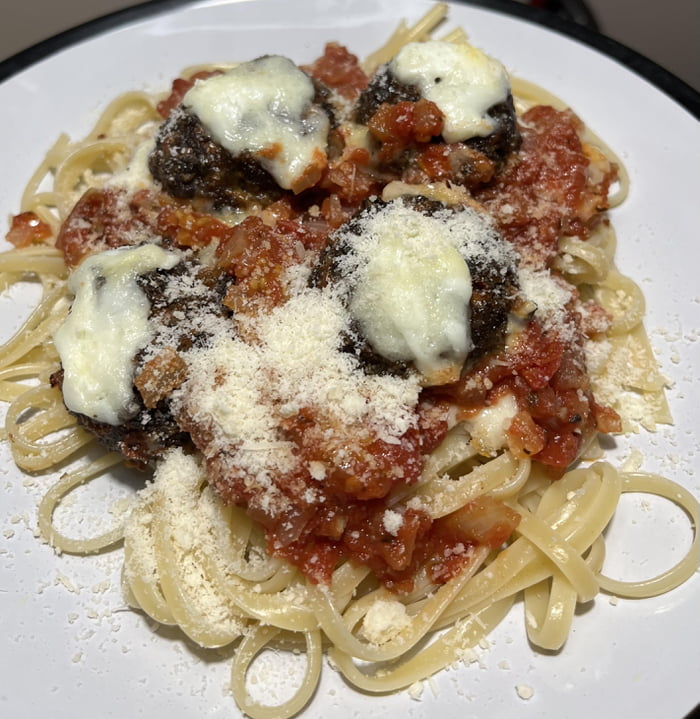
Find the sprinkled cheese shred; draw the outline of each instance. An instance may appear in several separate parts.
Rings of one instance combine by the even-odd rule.
[[[394,638],[404,629],[410,625],[411,621],[404,604],[397,600],[377,600],[370,607],[363,620],[361,632],[370,643],[380,645]]]
[[[295,471],[300,461],[291,442],[286,440],[281,427],[283,421],[311,407],[324,414],[329,432],[352,425],[369,428],[385,441],[398,443],[415,422],[414,410],[420,389],[417,378],[365,374],[359,367],[355,355],[339,351],[344,333],[349,331],[347,314],[340,300],[329,291],[307,288],[283,305],[250,321],[249,329],[256,341],[250,343],[225,335],[218,335],[208,347],[194,349],[188,353],[189,377],[178,397],[181,409],[214,437],[208,454],[224,453],[231,467],[248,474],[258,487],[268,492],[274,492],[272,477]],[[305,468],[315,480],[322,481],[327,470],[320,461]]]

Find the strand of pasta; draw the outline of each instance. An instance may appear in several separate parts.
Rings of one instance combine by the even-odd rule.
[[[176,625],[176,620],[161,589],[158,579],[158,567],[152,529],[153,513],[153,497],[145,497],[142,495],[132,508],[124,536],[124,560],[122,576],[122,584],[125,589],[125,596],[130,606],[141,609],[150,617],[161,624]]]
[[[670,501],[680,507],[690,519],[693,538],[689,549],[681,560],[657,576],[647,579],[635,581],[621,581],[610,578],[602,573],[598,573],[598,580],[602,589],[620,596],[634,598],[645,598],[668,592],[682,584],[696,572],[700,565],[699,527],[700,523],[698,500],[685,488],[659,475],[637,472],[630,472],[622,474],[622,493],[644,493],[657,495]]]
[[[428,483],[422,483],[413,496],[419,500],[420,504],[429,514],[434,519],[447,515],[481,495],[486,494],[509,481],[513,481],[515,487],[528,476],[520,469],[524,467],[507,451],[490,461],[475,467],[458,479],[440,476],[432,478]]]
[[[413,616],[410,625],[398,636],[381,645],[361,641],[347,626],[333,600],[332,594],[317,587],[309,587],[309,601],[322,629],[333,645],[342,647],[355,658],[371,661],[389,661],[404,654],[417,644],[431,629],[436,620],[443,612],[481,564],[488,552],[482,548],[474,551],[469,565],[456,577],[440,587],[425,602],[419,614]]]
[[[430,676],[464,658],[470,648],[475,646],[501,623],[512,607],[512,598],[507,598],[496,602],[464,618],[426,647],[421,647],[419,652],[411,655],[394,667],[375,668],[374,674],[360,670],[355,663],[353,656],[341,647],[335,646],[331,647],[328,652],[330,659],[347,680],[364,691],[378,693],[392,692],[409,686]]]
[[[524,602],[527,634],[529,639],[534,645],[546,650],[555,651],[561,648],[569,634],[578,599],[577,594],[565,576],[559,570],[554,570],[551,578],[524,589]]]
[[[38,524],[40,532],[50,545],[64,552],[86,555],[97,553],[114,546],[122,540],[123,534],[123,523],[94,537],[76,539],[68,537],[58,531],[53,522],[54,512],[61,501],[72,491],[79,486],[102,474],[123,461],[122,457],[114,453],[110,453],[105,455],[79,470],[63,475],[56,483],[51,486],[41,500],[38,510]]]
[[[520,522],[517,529],[518,533],[541,551],[556,567],[559,571],[576,589],[578,601],[583,602],[589,601],[598,593],[599,587],[593,572],[586,565],[584,561],[573,546],[565,539],[543,521],[522,508]]]
[[[291,565],[280,562],[278,567],[272,576],[267,579],[258,581],[245,577],[241,573],[241,577],[255,584],[255,591],[263,594],[269,594],[281,591],[285,587],[291,584],[293,579],[298,573],[296,569]]]
[[[10,403],[27,391],[28,385],[21,380],[29,379],[39,377],[44,380],[49,378],[40,377],[45,374],[48,362],[44,360],[42,361],[28,361],[17,364],[13,364],[0,370],[0,401]]]
[[[575,587],[555,568],[551,578],[525,588],[523,592],[523,605],[527,635],[532,644],[547,651],[559,651],[570,636],[575,613],[578,603],[578,597]],[[595,540],[590,550],[585,557],[585,563],[594,574],[600,570],[606,548],[601,534]]]
[[[455,600],[443,619],[447,623],[470,612],[476,611],[492,602],[515,594],[551,576],[556,563],[542,560],[543,556],[557,554],[571,556],[571,545],[581,555],[601,533],[612,515],[620,492],[619,474],[605,463],[597,463],[592,468],[571,471],[551,487],[569,487],[563,501],[556,496],[549,495],[549,488],[545,493],[542,506],[536,515],[560,535],[564,544],[550,543],[554,537],[530,532],[530,538],[521,536],[494,557],[483,570],[476,574]],[[579,583],[585,588],[587,579]]]
[[[23,391],[9,406],[5,420],[5,431],[10,441],[14,462],[24,470],[37,471],[55,467],[72,455],[94,441],[94,437],[77,426],[74,419],[65,409],[58,389],[47,385],[40,385]],[[25,414],[28,418],[22,419]]]
[[[573,566],[573,584],[556,565],[556,561],[550,565],[544,564],[530,551],[515,553],[508,563],[513,569],[489,565],[476,580],[486,579],[482,591],[488,598],[471,597],[471,605],[475,608],[508,597],[515,598],[519,592],[524,590],[524,608],[528,635],[533,644],[549,650],[559,649],[568,637],[576,606],[581,592],[575,586],[581,584],[579,577],[583,577],[586,583],[593,586],[592,574],[599,570],[604,552],[601,534],[594,541],[595,551],[591,551],[585,561],[587,568]],[[531,549],[536,546],[541,550],[549,549],[548,555],[560,558],[571,564],[572,548],[563,538],[551,537],[543,541],[531,533],[529,538],[532,543]],[[541,503],[539,514],[552,513],[560,502],[559,513],[565,516],[573,511],[564,507],[565,496],[560,491],[548,494],[547,499]],[[599,506],[609,502],[596,501],[578,521],[590,526],[589,516],[595,520],[600,518]],[[454,614],[443,619],[443,624],[448,625],[454,621]],[[512,578],[503,585],[501,580],[512,571]],[[617,490],[614,483],[609,486],[614,494]],[[551,516],[548,523],[554,522]],[[574,490],[568,489],[566,495]],[[582,544],[588,543],[586,537]],[[523,542],[517,539],[516,544]]]
[[[606,278],[612,265],[616,247],[616,237],[612,226],[604,224],[594,230],[591,236],[585,240],[571,236],[562,237],[559,241],[559,253],[553,265],[573,284],[578,285],[586,284],[590,285],[599,283]]]
[[[89,169],[97,168],[113,172],[125,166],[130,152],[130,143],[128,139],[118,137],[88,142],[81,144],[68,155],[55,172],[53,196],[47,198],[55,205],[62,220],[67,216],[77,200],[76,193],[80,195],[86,188],[80,183]]]
[[[130,91],[122,94],[109,103],[101,113],[93,128],[86,136],[86,140],[91,141],[98,140],[106,135],[118,133],[124,135],[134,134],[139,128],[150,121],[161,119],[157,112],[153,95],[142,91]]]
[[[51,226],[54,237],[58,234],[59,220],[49,207],[43,196],[39,192],[41,185],[60,163],[70,147],[70,139],[64,132],[58,138],[54,144],[47,152],[42,162],[35,170],[25,187],[20,204],[21,212],[33,211],[45,222]]]
[[[321,632],[317,629],[303,633],[306,646],[306,666],[303,678],[293,696],[281,705],[275,706],[266,706],[252,700],[247,690],[246,681],[249,669],[256,656],[277,637],[279,630],[271,626],[258,626],[244,636],[237,650],[232,664],[230,685],[236,702],[243,712],[257,719],[286,719],[299,713],[311,699],[319,683],[323,652]]]
[[[33,245],[23,248],[8,250],[0,253],[0,273],[30,273],[40,276],[48,275],[61,279],[65,279],[68,273],[62,252],[54,248],[42,245]]]
[[[217,522],[216,526],[220,540],[222,563],[227,566],[235,567],[236,575],[247,582],[260,585],[266,582],[272,582],[286,566],[281,560],[268,556],[264,549],[262,533],[258,529],[259,540],[256,539],[252,520],[247,516],[242,508],[234,507],[226,507],[212,498],[212,502],[217,506],[222,514],[221,521]],[[255,555],[255,561],[246,561],[245,556]]]
[[[40,301],[25,322],[5,344],[0,347],[0,367],[6,367],[21,359],[33,349],[51,340],[53,333],[60,325],[68,314],[69,304],[63,285],[52,286],[47,285]]]
[[[370,571],[368,567],[357,565],[351,562],[346,562],[334,571],[330,585],[330,591],[335,599],[336,605],[342,613],[352,600],[361,584],[370,575]]]
[[[159,586],[176,623],[186,635],[203,647],[218,647],[227,645],[240,636],[243,626],[240,614],[219,595],[217,588],[206,574],[197,568],[204,550],[200,543],[205,536],[192,532],[189,518],[196,515],[197,494],[185,490],[172,497],[160,492],[154,499],[151,512],[153,516],[151,532],[155,550],[155,558]],[[196,489],[202,486],[203,476],[186,479]],[[207,611],[192,596],[204,597],[205,593],[207,598]],[[197,586],[192,586],[193,581],[197,581]]]
[[[312,612],[303,606],[304,585],[298,582],[296,574],[278,560],[271,560],[272,566],[277,568],[273,576],[277,581],[272,581],[268,587],[256,580],[244,580],[239,573],[238,568],[245,563],[245,552],[250,548],[246,546],[244,552],[234,553],[227,546],[229,537],[237,533],[236,524],[224,521],[214,521],[207,523],[217,535],[214,539],[214,545],[217,549],[216,553],[205,553],[202,562],[204,572],[218,588],[222,596],[229,597],[231,601],[244,616],[264,622],[289,631],[308,631],[317,628],[317,622]],[[217,512],[222,505],[212,494],[208,501],[213,512]],[[301,595],[300,606],[295,606],[291,599],[294,594]],[[264,551],[264,544],[257,548],[256,555]],[[232,573],[234,566],[236,571]]]
[[[397,28],[387,41],[377,50],[366,57],[362,64],[364,70],[369,74],[375,71],[378,67],[392,59],[403,46],[410,42],[418,42],[428,39],[434,31],[446,18],[448,11],[447,3],[437,3],[412,26],[407,26],[405,22],[401,21]]]
[[[613,269],[607,275],[598,285],[596,289],[596,300],[613,315],[613,321],[608,333],[612,336],[629,333],[642,322],[646,309],[645,298],[639,286],[630,278]]]
[[[8,433],[12,438],[13,445],[20,455],[40,453],[49,448],[50,444],[39,441],[58,431],[75,425],[75,420],[65,409],[60,401],[60,392],[46,383],[25,390],[21,396],[21,401],[13,402],[8,410],[6,417],[6,426]],[[31,410],[31,415],[25,420],[21,422],[20,417]],[[58,441],[63,444],[65,438]]]

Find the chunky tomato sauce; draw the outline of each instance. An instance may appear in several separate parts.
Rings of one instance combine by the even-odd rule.
[[[270,552],[295,564],[311,581],[327,583],[339,561],[349,559],[368,566],[389,589],[409,592],[420,573],[439,584],[450,579],[468,562],[472,546],[498,547],[508,540],[518,523],[518,515],[497,499],[482,498],[435,522],[420,507],[408,507],[397,522],[387,498],[420,479],[425,457],[442,441],[453,418],[467,418],[511,393],[519,408],[507,431],[509,449],[517,456],[533,458],[558,476],[577,459],[588,440],[598,431],[619,431],[619,419],[613,411],[595,403],[582,355],[585,333],[604,329],[609,318],[592,302],[585,320],[571,309],[568,317],[574,333],[565,337],[533,320],[507,345],[466,366],[458,383],[424,390],[415,414],[415,425],[396,443],[388,443],[364,426],[329,427],[322,408],[310,407],[283,421],[281,429],[305,467],[315,463],[330,468],[321,482],[302,471],[278,479],[277,486],[291,502],[283,517],[269,512],[256,489],[217,456],[206,459],[210,480],[225,501],[242,505],[266,529]],[[349,129],[341,125],[331,131],[327,166],[315,186],[295,196],[285,196],[236,225],[217,216],[206,203],[177,200],[154,189],[132,195],[115,188],[87,190],[64,223],[55,243],[73,268],[89,253],[155,238],[167,247],[214,249],[209,258],[227,284],[222,302],[235,319],[271,310],[287,301],[284,273],[292,266],[321,255],[331,231],[346,222],[369,198],[380,195],[384,186],[395,179],[411,183],[443,182],[463,186],[495,219],[497,227],[530,267],[550,268],[561,235],[574,235],[585,239],[607,205],[607,191],[616,174],[612,166],[593,182],[579,120],[571,113],[538,106],[521,118],[522,147],[501,165],[467,143],[444,143],[441,138],[444,116],[431,101],[382,104],[367,123],[367,143],[351,143]],[[354,103],[369,83],[355,56],[339,45],[329,44],[322,57],[306,69],[319,83]],[[44,223],[27,213],[16,217],[8,238],[19,247],[45,239]],[[197,77],[209,77],[207,73],[174,82],[171,95],[157,106],[163,118],[171,114]],[[185,414],[175,419],[203,453],[211,440],[209,430]],[[171,370],[166,383],[154,378],[155,386],[170,388],[179,374]],[[173,357],[168,367],[182,370]]]
[[[419,409],[419,430],[411,431],[402,438],[401,444],[390,444],[357,430],[346,438],[325,440],[322,425],[315,423],[311,412],[288,423],[289,437],[299,445],[301,456],[308,462],[318,461],[334,468],[323,480],[324,501],[307,507],[308,514],[300,522],[300,536],[289,542],[289,517],[282,523],[276,517],[268,531],[270,550],[299,567],[314,581],[327,583],[339,560],[352,559],[370,567],[375,575],[389,588],[398,591],[411,591],[416,575],[423,569],[431,581],[443,583],[458,573],[470,557],[469,548],[478,545],[497,548],[511,535],[518,522],[517,514],[500,502],[486,499],[469,505],[450,515],[434,521],[422,509],[410,508],[403,512],[398,527],[391,527],[391,510],[385,499],[395,489],[418,482],[423,466],[423,457],[440,442],[448,425],[428,404]],[[339,463],[333,454],[341,450],[345,454],[351,446],[353,452]],[[319,484],[302,480],[306,490]],[[265,526],[267,518],[258,517]],[[296,500],[304,493],[296,492]],[[358,443],[358,434],[365,438]]]
[[[27,247],[33,244],[41,244],[48,240],[52,235],[51,227],[40,219],[34,212],[25,212],[17,215],[12,218],[10,229],[6,236],[7,241],[18,248],[22,248]]]
[[[359,65],[358,58],[342,46],[336,43],[329,43],[325,45],[324,54],[311,65],[304,68],[310,75],[321,82],[325,87],[335,90],[342,96],[348,100],[355,100],[368,84],[368,77]]]
[[[475,190],[475,196],[496,219],[501,232],[533,262],[539,265],[549,265],[557,255],[559,238],[563,236],[576,236],[586,239],[589,235],[592,224],[599,220],[601,212],[608,207],[608,191],[617,174],[611,165],[596,184],[591,182],[588,173],[590,162],[579,134],[582,129],[581,122],[569,111],[562,112],[546,105],[530,108],[523,116],[521,124],[522,145],[517,155],[511,157],[506,167],[490,184]]]

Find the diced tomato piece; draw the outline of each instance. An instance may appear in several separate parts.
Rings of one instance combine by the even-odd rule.
[[[194,85],[197,80],[203,80],[221,73],[221,71],[201,71],[196,73],[187,79],[183,78],[177,78],[173,81],[170,95],[164,100],[158,103],[156,107],[157,112],[165,119],[181,102],[185,95]]]
[[[52,233],[50,226],[44,222],[33,212],[25,212],[17,215],[13,216],[10,229],[6,235],[7,241],[18,248],[22,248],[27,247],[33,244],[41,244],[51,237]]]
[[[368,77],[362,69],[356,56],[351,53],[344,47],[336,43],[329,43],[325,45],[324,54],[312,64],[304,68],[310,75],[323,83],[326,87],[336,90],[339,94],[348,99],[353,100],[357,98],[362,90],[368,86]]]
[[[501,501],[485,495],[474,500],[463,507],[442,519],[442,531],[451,533],[457,538],[470,542],[495,548],[499,547],[510,537],[520,520],[519,515]]]

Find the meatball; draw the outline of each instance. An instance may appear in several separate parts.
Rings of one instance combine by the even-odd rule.
[[[214,210],[225,206],[247,210],[250,206],[264,206],[278,200],[286,188],[296,194],[316,184],[327,164],[328,133],[334,122],[333,112],[328,102],[329,92],[322,84],[307,75],[289,59],[270,55],[240,65],[197,82],[184,96],[161,128],[149,159],[149,168],[153,176],[171,196],[185,199],[202,198],[213,203]]]
[[[469,147],[482,153],[499,167],[511,153],[520,147],[520,135],[518,130],[512,94],[509,94],[506,100],[492,106],[487,113],[496,126],[491,134],[485,137],[472,137],[463,143]],[[392,74],[389,66],[383,66],[376,73],[357,101],[354,118],[356,122],[367,124],[383,103],[394,104],[404,101],[416,102],[421,99],[421,93],[417,87],[401,83]]]
[[[504,248],[504,253],[466,252],[465,261],[470,271],[472,291],[469,303],[469,319],[472,347],[467,358],[467,365],[471,365],[486,354],[496,351],[504,345],[509,315],[518,292],[517,261],[513,252],[504,240],[494,230],[487,240]],[[364,231],[363,220],[367,213],[390,204],[376,199],[357,213],[329,243],[321,254],[310,276],[310,284],[316,288],[338,283],[341,278],[343,257],[353,251],[352,242],[353,235],[358,236]],[[378,353],[354,324],[352,336],[348,337],[344,350],[356,354],[365,372],[404,374],[409,371],[407,363],[388,360]],[[420,196],[404,196],[401,201],[416,211],[428,216],[446,212],[461,212],[458,208],[449,209],[443,203]],[[494,258],[500,255],[507,258],[504,263]]]
[[[402,101],[417,102],[421,97],[420,91],[415,87],[401,83],[394,77],[387,66],[382,66],[370,81],[369,85],[361,94],[355,107],[354,120],[365,126],[383,103],[395,104]]]
[[[218,320],[228,321],[231,313],[221,303],[231,280],[222,272],[202,267],[187,259],[169,271],[159,270],[141,276],[138,281],[150,302],[150,317],[157,329],[151,344],[135,357],[135,413],[118,425],[108,424],[79,413],[73,413],[79,425],[95,436],[104,447],[121,454],[136,467],[145,468],[168,448],[175,446],[190,446],[189,436],[178,424],[171,411],[169,395],[187,378],[186,365],[178,354],[196,346],[204,346],[211,335],[210,330]],[[52,384],[60,388],[63,380],[63,370],[52,375]]]
[[[244,209],[252,204],[269,204],[282,196],[282,191],[272,177],[249,155],[233,156],[224,148],[212,140],[196,115],[181,108],[172,113],[157,136],[155,147],[149,158],[149,171],[170,196],[183,199],[202,198],[212,201],[214,208],[229,207]]]
[[[140,402],[141,407],[136,415],[119,425],[113,425],[95,420],[85,415],[72,412],[78,424],[95,437],[102,446],[123,456],[129,464],[140,469],[146,469],[152,459],[159,457],[169,447],[188,446],[188,435],[181,431],[168,409],[160,406],[148,411]],[[63,381],[63,370],[59,370],[52,375],[50,379],[52,386],[61,388]]]

